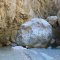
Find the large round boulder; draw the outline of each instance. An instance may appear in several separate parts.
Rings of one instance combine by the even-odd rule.
[[[16,39],[16,43],[19,45],[31,48],[32,47],[47,47],[51,41],[52,39],[52,28],[50,24],[45,20],[41,18],[34,18],[25,23],[21,25],[20,29],[17,34]]]

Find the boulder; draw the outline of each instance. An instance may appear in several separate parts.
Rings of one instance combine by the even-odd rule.
[[[47,20],[53,27],[56,27],[57,25],[58,17],[56,16],[49,16],[48,15]]]
[[[41,18],[34,18],[25,23],[21,25],[21,26],[17,34],[16,39],[16,43],[19,45],[24,46],[28,48],[33,47],[47,47],[51,41],[52,39],[52,28],[50,24],[48,22]]]

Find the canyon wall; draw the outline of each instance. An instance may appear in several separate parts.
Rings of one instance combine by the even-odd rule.
[[[15,38],[17,31],[22,23],[23,23],[29,19],[35,17],[39,17],[46,18],[48,16],[53,15],[57,15],[57,13],[59,9],[60,5],[59,7],[60,3],[59,5],[59,0],[0,0],[0,40],[1,46],[3,44],[4,45],[8,45],[12,43],[10,42],[15,42]]]

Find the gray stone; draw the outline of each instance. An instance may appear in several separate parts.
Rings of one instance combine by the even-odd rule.
[[[33,47],[47,47],[49,43],[50,43],[52,39],[51,40],[52,36],[52,28],[50,24],[48,22],[41,18],[34,18],[29,21],[23,24],[22,25],[20,29],[17,34],[16,41],[17,44],[23,46],[30,47],[28,48]]]
[[[56,16],[49,16],[48,15],[47,20],[53,27],[56,27],[57,25],[58,17]]]

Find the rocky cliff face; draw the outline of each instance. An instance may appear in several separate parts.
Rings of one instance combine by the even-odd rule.
[[[56,15],[58,11],[59,5],[59,0],[24,0],[24,5],[26,10],[29,14],[30,15],[34,17],[41,17],[46,18],[48,16],[52,15]],[[25,2],[26,2],[26,3],[25,4]],[[31,14],[31,12],[32,12],[32,13]]]
[[[21,0],[0,0],[0,40],[1,46],[3,44],[4,45],[8,45],[12,42],[16,42],[14,41],[15,39],[14,40],[16,33],[18,29],[18,25],[19,27],[21,23],[22,23],[28,18],[26,13],[25,12],[23,8],[23,1]],[[24,21],[23,22],[23,20],[24,20]]]
[[[18,29],[19,29],[19,26],[22,25],[20,24],[24,22],[31,17],[41,17],[45,18],[49,15],[56,15],[58,10],[59,5],[57,8],[57,2],[60,0],[56,1],[58,0],[51,0],[53,1],[49,0],[0,0],[0,40],[1,42],[0,43],[4,45],[9,45],[12,41],[13,43],[15,39],[14,39]]]

